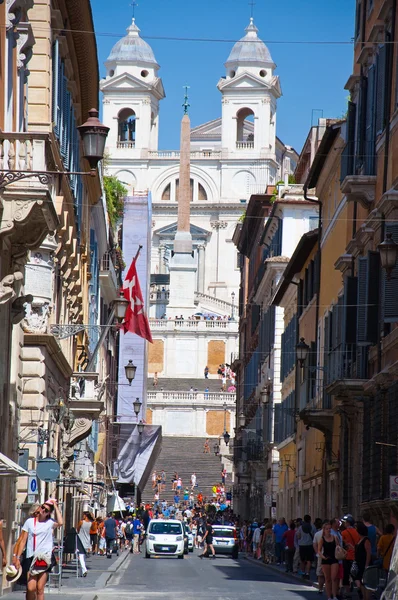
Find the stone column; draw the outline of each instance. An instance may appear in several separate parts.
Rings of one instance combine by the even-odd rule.
[[[199,245],[198,248],[198,292],[203,293],[204,293],[205,279],[205,246],[203,245]]]
[[[164,262],[165,254],[165,248],[164,244],[160,244],[158,249],[159,255],[159,274],[164,274],[165,272],[165,266]]]

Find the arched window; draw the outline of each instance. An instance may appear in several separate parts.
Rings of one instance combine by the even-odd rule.
[[[120,111],[118,118],[118,142],[122,144],[130,144],[134,145],[136,137],[136,114],[132,109],[126,108]]]
[[[190,201],[207,201],[208,197],[207,193],[203,185],[195,179],[190,178]],[[179,177],[166,185],[163,190],[161,196],[161,201],[170,201],[170,200],[178,202],[179,196]]]
[[[247,123],[254,123],[254,113],[251,109],[247,108],[243,108],[238,111],[237,116],[237,144],[245,144],[254,145],[254,134],[251,127]],[[249,127],[250,127],[250,131],[248,131]]]
[[[171,184],[169,183],[164,189],[162,195],[162,201],[169,201],[171,197]]]
[[[206,191],[200,182],[199,184],[198,182],[198,200],[201,201],[207,201],[207,195]]]

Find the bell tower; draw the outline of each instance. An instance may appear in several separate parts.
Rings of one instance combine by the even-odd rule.
[[[159,103],[165,96],[162,80],[158,76],[159,65],[156,60],[152,49],[146,41],[142,39],[134,17],[131,24],[127,29],[127,35],[116,43],[105,63],[106,71],[106,77],[100,83],[100,88],[103,94],[103,121],[110,128],[107,147],[111,157],[123,158],[126,153],[132,158],[139,158],[145,156],[149,150],[158,150],[159,112]]]
[[[275,155],[276,125],[276,114],[277,100],[281,95],[279,78],[273,74],[276,66],[267,47],[258,36],[258,30],[252,17],[244,35],[234,46],[225,64],[226,70],[226,76],[219,81],[218,88],[222,95],[222,146],[224,154],[229,157],[261,156],[273,159]]]

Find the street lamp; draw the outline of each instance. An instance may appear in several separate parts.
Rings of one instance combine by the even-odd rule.
[[[99,112],[94,108],[89,111],[89,117],[87,121],[78,128],[83,144],[83,157],[89,162],[91,170],[94,171],[97,166],[99,161],[103,159],[107,135],[110,129],[102,124],[99,120]]]
[[[132,360],[129,360],[128,364],[124,366],[126,379],[129,381],[129,385],[131,386],[132,382],[135,378],[136,372],[137,367],[134,365]]]
[[[139,399],[140,398],[136,398],[135,402],[133,403],[134,411],[136,415],[138,421],[138,416],[140,412],[142,404]]]
[[[231,320],[234,321],[235,321],[235,304],[234,306],[235,298],[235,293],[233,290],[231,293],[232,306],[231,313]]]
[[[228,445],[230,440],[230,436],[228,432],[226,430],[223,435],[224,441],[226,445],[227,447]]]
[[[305,339],[302,337],[296,347],[296,353],[297,359],[300,365],[300,367],[303,367],[308,354],[309,348],[309,346],[305,343]]]
[[[243,411],[243,410],[239,413],[238,420],[238,424],[240,428],[243,428],[245,426],[246,418],[245,420],[245,415]]]
[[[127,308],[129,304],[129,302],[124,296],[122,291],[120,295],[120,296],[113,301],[114,316],[120,323],[124,320]]]
[[[224,413],[224,435],[226,431],[226,418],[227,408],[227,404],[225,401],[223,405]]]
[[[271,387],[269,383],[265,386],[265,387],[261,395],[261,397],[263,405],[267,405],[269,403],[271,392]]]
[[[139,423],[138,422],[137,428],[140,436],[141,434],[142,436],[142,434],[144,430],[145,425],[144,424],[141,419]]]
[[[382,268],[385,269],[386,273],[387,280],[390,280],[392,272],[396,264],[398,256],[398,245],[392,238],[392,233],[387,233],[384,241],[378,245],[378,250],[380,254],[380,259]]]
[[[95,176],[95,171],[99,161],[103,159],[106,140],[110,128],[104,126],[98,119],[99,112],[95,109],[89,110],[89,117],[87,121],[78,128],[82,140],[83,148],[83,157],[88,161],[90,168],[90,172],[50,171],[7,170],[0,168],[0,189],[4,189],[8,185],[20,180],[28,178],[37,177],[42,184],[48,184],[50,180],[50,176],[71,175]]]

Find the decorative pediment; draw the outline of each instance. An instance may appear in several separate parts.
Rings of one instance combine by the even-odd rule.
[[[222,120],[223,119],[219,118],[212,121],[203,124],[196,127],[191,130],[191,141],[213,140],[221,142],[222,130]],[[245,120],[244,125],[244,137],[246,140],[248,135],[254,133],[254,123],[249,121]]]
[[[177,231],[177,222],[172,224],[161,228],[153,233],[161,238],[174,239],[175,235]],[[206,240],[212,233],[202,228],[191,223],[190,226],[190,232],[193,240]]]
[[[123,74],[101,81],[100,88],[102,92],[122,91],[141,92],[149,92],[155,94],[159,99],[165,96],[163,85],[161,79],[157,78],[149,82],[144,81],[128,73],[123,73]]]
[[[258,89],[269,90],[278,98],[281,94],[281,90],[279,81],[279,77],[275,76],[269,82],[249,72],[243,72],[236,77],[229,79],[221,79],[218,84],[218,88],[220,91],[237,89]]]

